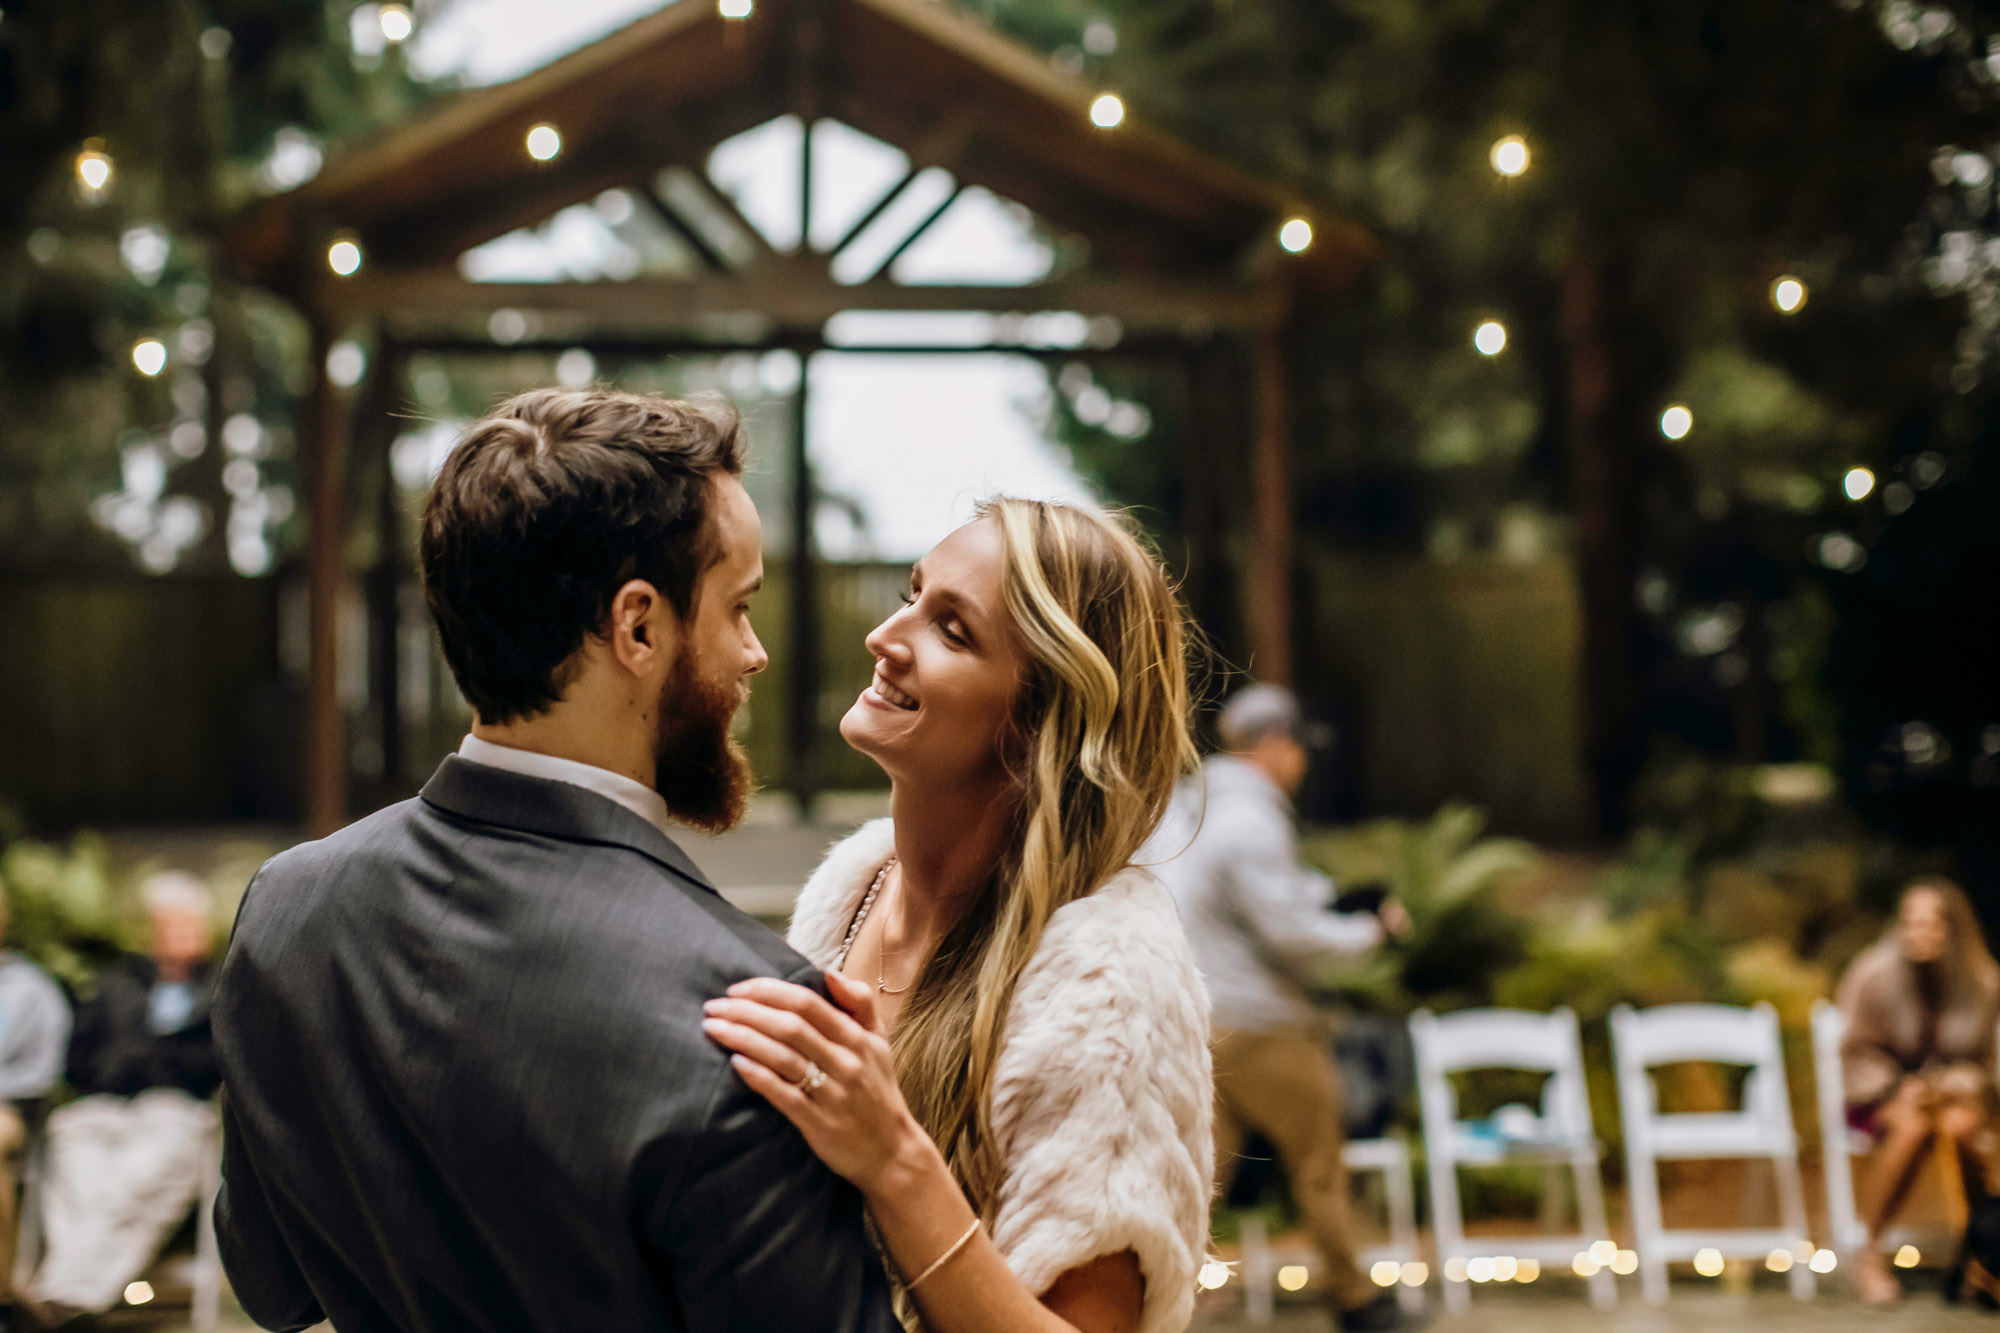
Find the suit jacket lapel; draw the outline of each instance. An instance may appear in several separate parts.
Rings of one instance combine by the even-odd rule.
[[[651,859],[707,891],[717,890],[683,850],[650,822],[608,798],[572,784],[517,774],[452,756],[448,757],[421,791],[421,798],[428,804],[459,817],[562,839],[624,846]]]

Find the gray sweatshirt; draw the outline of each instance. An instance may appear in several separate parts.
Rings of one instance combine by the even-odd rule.
[[[1262,771],[1234,756],[1217,754],[1206,761],[1200,773],[1183,781],[1160,828],[1136,859],[1153,870],[1174,895],[1198,966],[1208,986],[1216,1028],[1257,1032],[1312,1022],[1315,1013],[1306,995],[1305,978],[1337,958],[1363,953],[1381,943],[1383,928],[1372,913],[1338,914],[1328,910],[1334,888],[1328,877],[1300,866],[1290,802]]]
[[[72,1019],[70,1008],[58,986],[42,969],[15,952],[0,950],[0,1100],[24,1100],[47,1096],[63,1072]]]

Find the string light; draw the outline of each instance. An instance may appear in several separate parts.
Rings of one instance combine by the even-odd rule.
[[[1713,1278],[1721,1275],[1725,1267],[1724,1259],[1719,1250],[1714,1248],[1701,1248],[1693,1257],[1693,1267],[1699,1275]]]
[[[167,360],[167,350],[161,339],[148,337],[140,340],[132,347],[131,356],[134,366],[147,378],[157,377],[163,370]]]
[[[1785,314],[1796,313],[1805,303],[1809,294],[1805,283],[1797,277],[1788,275],[1779,278],[1772,285],[1770,293],[1772,303],[1777,310]]]
[[[150,1284],[144,1281],[134,1281],[126,1286],[123,1293],[125,1301],[132,1305],[141,1305],[153,1300],[155,1293]]]
[[[1662,435],[1669,440],[1679,440],[1685,438],[1692,430],[1693,418],[1691,411],[1685,405],[1675,404],[1664,410],[1659,420],[1659,428]]]
[[[328,267],[339,277],[350,277],[361,268],[363,261],[362,251],[357,241],[350,235],[342,235],[329,245],[327,256]]]
[[[1285,1291],[1294,1292],[1303,1289],[1308,1280],[1308,1268],[1300,1265],[1288,1265],[1280,1268],[1276,1276],[1278,1285]]]
[[[1370,1279],[1376,1286],[1387,1287],[1395,1286],[1401,1276],[1401,1264],[1392,1260],[1382,1260],[1374,1263],[1370,1270]]]
[[[1892,1262],[1896,1267],[1908,1269],[1917,1267],[1921,1262],[1921,1254],[1917,1247],[1913,1245],[1905,1244],[1900,1247],[1893,1258]]]
[[[89,196],[99,195],[109,183],[113,170],[112,160],[103,149],[103,140],[93,138],[87,140],[75,160],[75,172],[79,182]]]
[[[753,11],[753,0],[718,0],[717,8],[719,16],[725,19],[738,20],[749,18]]]
[[[1849,469],[1843,477],[1842,487],[1844,492],[1850,500],[1859,501],[1865,498],[1874,490],[1876,483],[1875,473],[1863,466],[1856,466]]]
[[[1197,1283],[1203,1290],[1215,1290],[1226,1284],[1230,1276],[1230,1270],[1226,1264],[1217,1260],[1209,1260],[1202,1265],[1197,1277]]]
[[[1301,217],[1294,217],[1284,223],[1279,232],[1279,244],[1287,251],[1295,254],[1304,252],[1312,245],[1314,237],[1313,229],[1309,221]]]
[[[1125,119],[1125,108],[1121,99],[1114,94],[1105,93],[1098,96],[1090,106],[1090,119],[1095,126],[1102,129],[1110,129],[1118,127]]]
[[[1505,348],[1508,340],[1507,330],[1500,322],[1489,320],[1478,325],[1474,333],[1473,342],[1476,350],[1481,354],[1488,357],[1498,356]]]
[[[539,162],[547,162],[558,156],[562,150],[562,139],[558,130],[552,125],[544,123],[535,125],[527,133],[525,141],[526,149],[530,157]]]
[[[1502,176],[1515,177],[1524,173],[1529,167],[1531,156],[1527,143],[1523,137],[1517,134],[1504,136],[1493,144],[1489,154],[1489,160],[1494,170]]]
[[[414,28],[413,14],[407,6],[399,3],[390,3],[379,6],[378,21],[384,39],[391,44],[399,44],[410,37]]]

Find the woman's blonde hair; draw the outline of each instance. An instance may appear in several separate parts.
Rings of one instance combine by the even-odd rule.
[[[1184,611],[1157,557],[1126,520],[1082,507],[1002,497],[981,505],[979,519],[997,524],[1003,543],[1002,599],[1028,661],[1004,745],[1014,779],[1015,808],[1002,856],[985,891],[924,965],[892,1038],[900,1083],[916,1117],[936,1142],[970,1201],[989,1220],[1001,1168],[989,1121],[993,1078],[1012,994],[1056,910],[1091,893],[1127,866],[1163,816],[1177,778],[1193,769],[1198,756],[1190,732],[1189,632]]]

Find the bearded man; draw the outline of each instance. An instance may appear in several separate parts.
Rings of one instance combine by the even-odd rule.
[[[740,428],[733,412],[614,392],[544,390],[520,396],[470,428],[438,475],[423,520],[420,567],[444,654],[477,721],[418,797],[272,860],[247,892],[213,1011],[225,1082],[222,1252],[239,1300],[261,1326],[294,1331],[328,1318],[343,1333],[454,1333],[458,1330],[887,1330],[898,1327],[864,1233],[859,1199],[701,1035],[702,1001],[751,976],[777,976],[825,990],[821,976],[768,931],[724,902],[669,835],[674,822],[720,831],[741,817],[750,777],[728,725],[767,658],[749,622],[749,599],[763,578],[759,520],[743,485]]]

